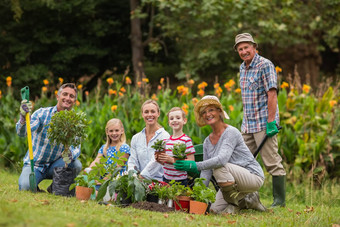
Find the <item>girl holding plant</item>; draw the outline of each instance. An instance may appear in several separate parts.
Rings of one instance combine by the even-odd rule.
[[[262,169],[246,145],[239,130],[232,126],[224,123],[224,119],[229,119],[220,102],[217,97],[208,95],[202,98],[195,106],[194,111],[196,123],[201,127],[207,125],[211,126],[212,132],[204,141],[203,146],[203,162],[185,161],[177,161],[174,165],[176,169],[191,172],[196,172],[201,171],[200,177],[206,179],[205,184],[208,185],[212,175],[216,178],[220,188],[216,196],[216,201],[211,205],[211,210],[218,213],[235,213],[242,208],[249,208],[261,211],[267,210],[261,203],[257,192],[263,184],[264,180],[264,174]]]
[[[146,125],[144,129],[140,132],[133,136],[131,142],[131,155],[128,162],[128,170],[132,170],[141,171],[141,176],[147,178],[151,179],[155,179],[161,181],[163,177],[163,167],[159,164],[154,167],[151,172],[144,170],[147,165],[150,161],[154,160],[154,156],[155,150],[152,146],[158,140],[163,140],[169,138],[169,133],[158,123],[158,119],[160,115],[160,110],[159,106],[156,101],[150,99],[143,103],[141,109],[143,118]]]
[[[95,159],[85,171],[91,171],[91,168],[95,166],[97,162],[99,164],[102,157],[107,157],[107,160],[105,164],[106,168],[110,165],[114,164],[118,152],[123,153],[120,159],[124,161],[125,160],[129,158],[130,154],[130,149],[129,145],[126,144],[126,136],[124,131],[124,127],[121,121],[122,120],[116,119],[118,118],[113,118],[108,121],[105,128],[106,138],[106,142],[105,144],[101,146]],[[125,166],[123,166],[123,171],[125,170]]]

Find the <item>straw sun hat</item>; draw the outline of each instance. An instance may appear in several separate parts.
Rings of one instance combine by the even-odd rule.
[[[205,126],[206,124],[200,113],[208,106],[211,105],[217,106],[216,107],[223,111],[223,114],[220,116],[223,116],[224,119],[229,119],[229,118],[228,114],[224,111],[222,106],[219,100],[216,96],[210,95],[206,95],[208,96],[204,96],[195,106],[194,109],[194,113],[196,122],[199,127]]]

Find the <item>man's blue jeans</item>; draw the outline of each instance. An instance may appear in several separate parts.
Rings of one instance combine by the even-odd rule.
[[[53,172],[54,168],[58,167],[62,167],[66,166],[62,158],[60,158],[55,161],[47,168],[42,172],[38,171],[40,170],[35,169],[35,173],[37,185],[39,185],[40,182],[45,179],[52,179],[53,177]],[[31,172],[31,168],[29,164],[25,164],[23,167],[22,172],[19,178],[19,190],[28,190],[30,189],[29,180],[29,176]],[[68,166],[68,167],[77,169],[76,170],[76,174],[78,175],[82,169],[82,165],[80,161],[78,159],[74,159]]]

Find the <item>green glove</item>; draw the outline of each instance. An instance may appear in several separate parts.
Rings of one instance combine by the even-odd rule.
[[[266,133],[268,137],[271,137],[277,134],[278,132],[278,130],[275,119],[274,121],[270,122],[267,122],[266,129]]]
[[[186,171],[191,175],[191,174],[196,175],[198,172],[197,166],[195,161],[191,161],[187,160],[188,161],[182,160],[177,160],[174,164],[175,169],[179,170]]]

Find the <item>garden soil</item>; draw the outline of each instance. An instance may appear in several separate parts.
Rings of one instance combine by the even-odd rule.
[[[167,205],[155,203],[153,202],[143,201],[142,201],[135,203],[131,204],[131,207],[138,209],[142,209],[151,211],[164,212],[170,212],[175,211],[175,208],[168,207]]]

